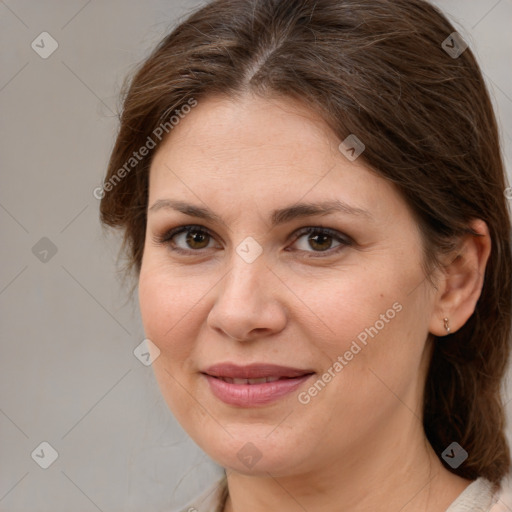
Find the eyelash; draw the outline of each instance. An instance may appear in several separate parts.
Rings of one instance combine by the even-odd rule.
[[[184,249],[173,246],[172,240],[175,236],[184,232],[188,233],[193,232],[203,234],[215,239],[211,232],[202,226],[196,225],[187,225],[174,228],[161,235],[157,235],[153,237],[154,242],[159,245],[169,246],[171,250],[179,254],[188,255],[201,253],[204,249]],[[330,228],[318,227],[305,227],[295,232],[293,242],[294,243],[306,234],[315,234],[326,235],[338,242],[340,242],[340,246],[322,251],[302,251],[307,253],[332,255],[341,251],[346,247],[353,245],[353,241],[350,237]],[[322,256],[307,256],[311,258],[324,257]]]

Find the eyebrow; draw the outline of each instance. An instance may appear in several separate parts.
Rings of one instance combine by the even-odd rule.
[[[372,216],[369,211],[349,205],[339,200],[333,200],[319,203],[299,203],[279,209],[273,210],[270,219],[272,227],[286,223],[298,218],[336,213],[341,213],[354,216],[362,216],[372,220]],[[201,207],[177,200],[165,199],[159,199],[147,210],[153,212],[163,209],[175,210],[187,215],[219,223],[224,225],[223,219],[208,208]]]

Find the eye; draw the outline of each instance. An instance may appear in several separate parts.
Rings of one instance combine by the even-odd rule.
[[[299,250],[306,252],[319,253],[323,253],[328,252],[329,255],[336,253],[353,244],[353,240],[349,237],[335,230],[329,228],[315,227],[307,227],[298,231],[295,235],[295,242],[299,241],[307,235],[307,238],[303,241],[302,246]],[[337,241],[339,245],[332,248],[333,240]],[[313,251],[308,251],[308,246],[316,250]],[[310,257],[320,257],[318,256],[307,256]]]
[[[154,242],[160,245],[170,246],[171,250],[181,254],[188,254],[197,253],[202,250],[210,248],[209,243],[214,237],[207,229],[202,226],[196,225],[188,225],[174,228],[164,234],[153,237]],[[353,244],[353,240],[349,237],[333,229],[320,227],[307,227],[300,230],[294,234],[294,244],[307,235],[309,236],[298,251],[314,253],[324,253],[328,252],[329,255],[339,252],[344,248]],[[332,248],[334,239],[339,245]],[[315,250],[313,251],[308,250],[307,244]],[[307,256],[310,257],[320,257],[318,256]]]
[[[208,244],[213,237],[203,226],[190,225],[186,226],[182,226],[172,229],[160,236],[154,236],[154,242],[160,245],[168,245],[174,252],[185,254],[189,254],[193,252],[197,252],[203,249],[208,248]]]

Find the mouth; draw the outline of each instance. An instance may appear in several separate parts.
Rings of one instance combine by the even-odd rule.
[[[250,384],[251,385],[267,383],[271,382],[275,382],[279,380],[286,380],[295,379],[298,377],[281,377],[275,376],[249,379],[239,378],[234,378],[214,376],[210,375],[210,376],[221,380],[228,383],[240,385],[246,385]],[[309,374],[303,374],[306,375],[311,375]]]
[[[266,364],[256,364],[245,366],[241,366],[230,363],[223,363],[210,367],[202,373],[208,382],[210,390],[216,397],[225,403],[240,407],[251,407],[265,405],[288,395],[299,387],[316,373],[310,370]]]
[[[219,363],[209,367],[200,373],[223,379],[228,379],[226,382],[242,384],[258,384],[266,382],[272,382],[281,379],[295,378],[314,373],[313,369],[304,369],[266,363],[255,363],[248,365],[239,365],[229,362],[224,363]],[[230,379],[241,382],[232,382]]]

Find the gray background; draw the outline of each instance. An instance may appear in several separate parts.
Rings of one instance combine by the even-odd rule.
[[[151,370],[134,357],[133,351],[144,338],[136,296],[129,301],[115,268],[119,239],[105,236],[98,221],[98,201],[91,192],[101,183],[117,128],[118,94],[123,78],[173,26],[200,2],[189,0],[176,1],[92,0],[0,0],[0,106],[2,114],[0,124],[2,186],[0,190],[0,309],[1,341],[0,376],[0,511],[18,512],[170,511],[178,508],[212,482],[221,471],[189,438],[173,418],[161,396]],[[508,175],[512,161],[512,94],[511,39],[512,0],[443,0],[437,1],[475,52],[486,76],[499,117]],[[58,48],[47,60],[40,57],[30,45],[45,30],[58,42]],[[58,459],[46,470],[35,464],[50,454],[38,447],[45,440],[58,451]],[[512,510],[512,492],[504,493],[499,510]],[[512,414],[511,389],[506,385],[507,415]]]

